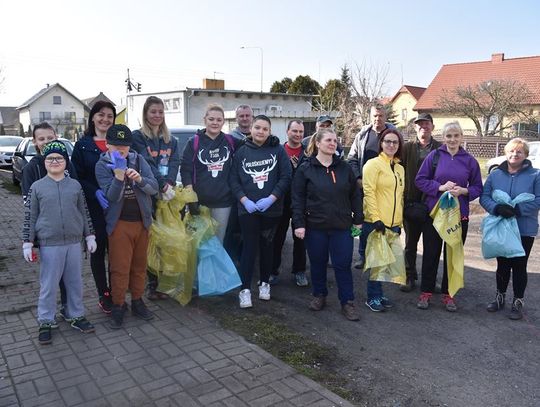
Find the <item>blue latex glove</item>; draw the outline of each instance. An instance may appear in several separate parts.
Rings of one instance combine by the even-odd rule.
[[[111,164],[107,164],[107,167],[113,170],[127,170],[127,159],[123,157],[122,156],[119,151],[114,151],[110,154],[111,160]]]
[[[248,199],[247,199],[243,202],[242,203],[248,213],[250,213],[250,214],[255,212],[258,211],[257,205],[252,201]]]
[[[109,205],[108,201],[103,191],[104,190],[98,189],[95,193],[95,195],[100,205],[104,210],[108,209]]]
[[[261,212],[265,212],[276,200],[273,196],[267,196],[269,197],[262,198],[257,201],[256,204],[257,209]]]

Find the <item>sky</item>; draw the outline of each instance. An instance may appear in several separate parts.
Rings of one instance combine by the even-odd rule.
[[[187,1],[183,0],[90,0],[86,1],[38,0],[0,0],[0,81],[0,106],[18,106],[48,84],[59,83],[80,99],[91,97],[102,91],[119,105],[126,94],[125,78],[129,67],[132,81],[140,82],[143,93],[201,87],[203,78],[224,79],[226,89],[260,91],[261,53],[259,48],[240,49],[244,47],[261,47],[263,56],[263,89],[268,92],[273,82],[286,76],[309,75],[323,85],[330,79],[339,78],[341,65],[348,64],[354,72],[356,65],[369,65],[388,70],[386,93],[390,97],[404,84],[427,87],[443,64],[489,60],[492,54],[502,52],[506,58],[540,55],[539,26],[540,2],[536,0],[472,0],[436,1],[420,0],[398,1],[335,0],[331,2],[316,0],[274,0],[270,1],[212,0]]]

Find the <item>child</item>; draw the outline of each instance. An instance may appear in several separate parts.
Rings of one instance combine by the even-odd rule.
[[[105,212],[106,228],[108,236],[112,299],[113,303],[110,327],[114,329],[121,328],[126,309],[125,296],[128,287],[131,292],[131,306],[133,315],[149,321],[154,316],[146,307],[142,299],[145,287],[148,239],[149,229],[152,222],[152,207],[151,196],[158,193],[158,183],[152,173],[149,165],[142,156],[135,152],[130,152],[132,137],[130,129],[123,125],[114,125],[108,129],[106,136],[108,152],[104,153],[96,165],[96,178],[109,203],[109,207]]]
[[[80,243],[84,235],[88,251],[93,253],[96,249],[96,242],[81,186],[78,181],[65,176],[64,172],[70,160],[65,145],[57,141],[52,141],[44,146],[42,150],[47,176],[33,183],[29,190],[25,206],[25,215],[23,229],[23,253],[26,261],[31,262],[35,260],[33,249],[34,241],[38,240],[41,260],[40,265],[40,294],[38,304],[39,340],[40,344],[50,344],[52,340],[51,328],[55,323],[56,297],[57,286],[62,277],[66,286],[67,296],[66,320],[71,323],[72,327],[86,333],[94,332],[95,328],[84,316],[82,273],[82,259]]]

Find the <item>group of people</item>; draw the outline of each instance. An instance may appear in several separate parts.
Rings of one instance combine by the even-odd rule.
[[[297,286],[309,286],[306,270],[306,251],[309,258],[313,298],[308,307],[315,312],[324,309],[328,292],[326,280],[329,259],[334,270],[342,312],[348,320],[359,320],[354,301],[352,266],[354,236],[361,230],[357,268],[363,268],[369,233],[405,232],[406,283],[400,289],[407,292],[415,288],[417,277],[416,258],[418,241],[423,234],[424,250],[418,308],[427,309],[434,293],[439,259],[444,244],[427,215],[445,191],[460,201],[462,241],[466,239],[470,201],[481,196],[480,202],[491,214],[517,218],[526,255],[521,258],[497,258],[497,299],[487,307],[489,311],[502,310],[511,271],[513,275],[514,297],[511,316],[520,319],[526,280],[527,261],[538,227],[537,215],[540,204],[540,174],[527,159],[528,144],[517,138],[506,145],[507,161],[489,176],[484,189],[477,161],[461,147],[463,132],[458,122],[447,123],[442,129],[443,145],[433,138],[433,118],[421,113],[415,121],[417,136],[406,143],[394,125],[387,123],[384,107],[377,105],[371,108],[371,123],[359,131],[345,160],[330,116],[319,116],[314,134],[306,137],[302,120],[289,121],[285,144],[272,134],[271,119],[264,115],[254,116],[251,107],[243,104],[236,109],[238,126],[230,135],[223,132],[225,113],[220,105],[209,105],[204,116],[204,127],[195,133],[182,152],[166,126],[163,100],[151,95],[144,104],[141,129],[132,132],[125,125],[115,125],[115,108],[110,102],[98,101],[91,109],[86,134],[76,143],[71,159],[50,125],[43,123],[34,127],[33,136],[38,154],[24,169],[22,188],[25,205],[23,248],[25,260],[35,261],[34,248],[39,247],[41,291],[38,304],[39,340],[43,344],[52,342],[51,329],[55,327],[56,287],[61,286],[61,316],[82,332],[93,332],[94,326],[83,316],[81,271],[82,263],[80,244],[85,239],[101,309],[111,315],[110,328],[121,329],[127,308],[125,292],[130,291],[132,314],[145,320],[154,318],[142,299],[146,287],[148,300],[167,299],[167,294],[159,291],[158,277],[146,271],[149,230],[158,200],[168,201],[175,196],[176,177],[180,171],[183,187],[195,191],[199,200],[187,206],[192,216],[199,215],[199,205],[207,206],[218,225],[216,234],[237,264],[242,283],[239,299],[240,308],[252,307],[252,289],[256,258],[259,258],[258,299],[271,300],[270,287],[278,281],[282,250],[290,223],[293,236],[292,272]],[[366,305],[374,312],[385,311],[394,305],[383,293],[381,282],[368,280]],[[535,195],[536,200],[515,206],[495,204],[490,194],[499,188],[513,197],[525,191]],[[455,299],[448,294],[448,281],[445,261],[441,289],[443,303],[448,311],[457,311]]]

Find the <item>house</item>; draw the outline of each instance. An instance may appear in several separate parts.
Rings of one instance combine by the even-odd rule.
[[[62,134],[64,137],[71,138],[76,134],[79,128],[82,130],[85,128],[85,116],[89,111],[88,106],[57,82],[56,84],[46,86],[17,108],[19,115],[19,121],[25,130],[45,121],[52,125],[58,134]]]
[[[0,106],[0,125],[3,130],[0,134],[11,135],[19,135],[19,117],[16,107]]]
[[[403,85],[398,91],[390,100],[389,102],[392,106],[392,108],[396,115],[396,124],[398,128],[406,128],[410,121],[416,117],[418,113],[413,110],[418,101],[426,89],[422,87],[407,85]]]
[[[413,109],[419,113],[430,113],[433,117],[436,129],[441,129],[444,124],[453,120],[458,120],[466,133],[476,134],[475,125],[470,118],[451,116],[442,112],[440,106],[440,99],[446,90],[450,90],[460,87],[472,86],[493,80],[510,80],[517,81],[525,85],[533,96],[528,107],[533,113],[540,114],[540,56],[525,57],[505,59],[503,53],[492,54],[491,60],[478,62],[460,63],[443,65],[431,83],[421,96]],[[517,133],[525,127],[523,123],[513,123],[514,129]],[[530,126],[532,131],[540,132],[540,123]]]
[[[102,92],[101,91],[98,95],[93,97],[82,99],[82,102],[86,104],[90,109],[93,107],[96,102],[101,101],[105,101],[110,103],[114,106],[116,106],[116,104]]]
[[[119,105],[117,106],[116,107],[116,115],[115,124],[126,124],[126,106],[124,105]]]

